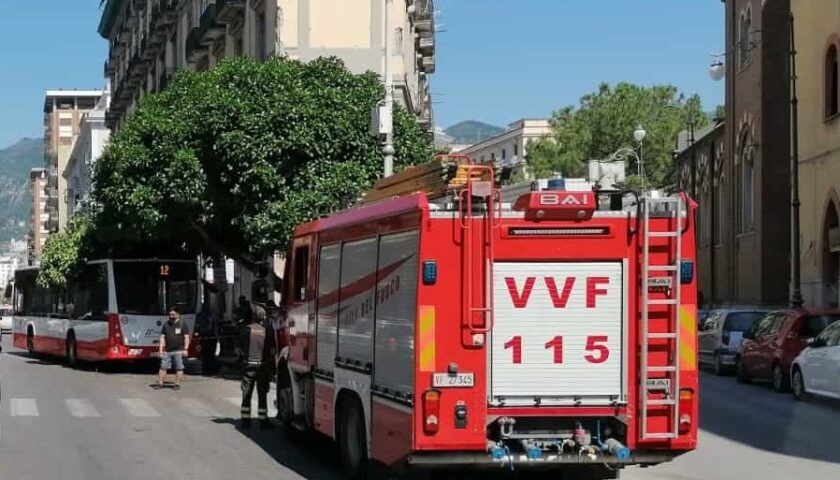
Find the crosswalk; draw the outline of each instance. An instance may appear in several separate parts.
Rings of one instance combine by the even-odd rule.
[[[121,398],[92,400],[85,398],[50,399],[18,398],[3,399],[0,410],[0,417],[47,417],[55,415],[63,415],[83,419],[94,419],[106,416],[123,416],[139,418],[156,418],[174,415],[187,415],[199,418],[238,418],[241,399],[237,397],[224,397],[209,399],[177,395],[166,397],[157,398],[153,400],[146,398]],[[275,416],[274,405],[270,400],[271,407],[269,413],[270,417]],[[256,398],[253,407],[256,412]]]

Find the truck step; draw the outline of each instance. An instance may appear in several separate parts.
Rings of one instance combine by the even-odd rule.
[[[673,333],[648,333],[648,335],[647,335],[649,339],[676,339],[677,335],[678,334],[671,332]]]

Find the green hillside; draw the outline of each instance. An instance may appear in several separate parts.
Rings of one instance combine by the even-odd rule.
[[[25,138],[0,151],[0,242],[8,241],[12,237],[20,239],[27,234],[31,205],[31,194],[29,184],[29,173],[32,168],[43,166],[44,160],[43,148],[44,144],[42,139]]]

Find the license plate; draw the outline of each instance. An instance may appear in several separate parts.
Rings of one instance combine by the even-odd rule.
[[[453,375],[446,373],[433,373],[433,387],[438,388],[466,388],[474,386],[474,373],[461,373]]]

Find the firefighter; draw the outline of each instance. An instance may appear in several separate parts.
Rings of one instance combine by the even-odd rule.
[[[252,414],[251,403],[254,388],[256,387],[258,398],[258,416],[261,428],[271,428],[272,424],[268,418],[268,403],[267,399],[274,370],[276,350],[276,337],[271,323],[266,314],[266,310],[258,304],[251,304],[254,310],[251,322],[240,326],[239,349],[241,362],[243,370],[241,383],[242,395],[241,414],[243,427],[250,427]]]

